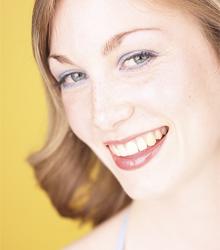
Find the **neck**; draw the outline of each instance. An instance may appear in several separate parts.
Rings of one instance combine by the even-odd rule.
[[[218,164],[214,164],[203,168],[200,173],[190,179],[181,186],[176,188],[175,191],[157,199],[145,201],[133,201],[131,206],[130,227],[128,227],[128,237],[133,242],[142,242],[143,248],[144,249],[149,246],[149,249],[173,249],[180,249],[180,246],[184,246],[181,249],[193,250],[198,249],[202,250],[207,249],[220,250],[219,244],[220,234],[220,165],[218,160]],[[140,227],[140,231],[136,229]]]

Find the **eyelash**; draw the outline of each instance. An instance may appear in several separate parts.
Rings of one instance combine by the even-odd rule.
[[[68,71],[61,75],[60,77],[60,81],[57,82],[53,85],[55,89],[56,88],[58,87],[61,88],[61,84],[63,88],[69,88],[79,86],[77,85],[81,84],[87,80],[89,79],[87,78],[77,82],[74,83],[76,84],[64,84],[65,79],[69,76],[74,73],[81,73],[86,74],[86,72],[78,70],[70,70],[72,71]]]
[[[134,52],[133,52],[126,54],[119,59],[118,66],[118,70],[123,71],[136,71],[141,68],[142,68],[152,60],[150,59],[152,59],[158,56],[158,54],[156,52],[152,51],[136,51]],[[128,61],[133,58],[133,59],[137,56],[147,56],[148,58],[143,63],[137,64],[137,66],[129,68],[124,68],[122,69],[123,64],[127,61]]]
[[[120,71],[136,71],[142,68],[147,64],[154,58],[158,56],[159,55],[155,52],[153,51],[136,51],[123,55],[119,60],[117,69]],[[86,74],[86,72],[78,70],[73,70],[66,72],[60,76],[60,81],[54,84],[55,89],[57,87],[61,88],[61,84],[63,88],[69,88],[76,87],[81,84],[88,80],[89,78],[84,79],[80,81],[76,81],[75,84],[64,84],[65,79],[69,76],[74,73],[79,73]],[[139,66],[128,68],[122,68],[124,63],[127,61],[131,60],[133,57],[133,59],[138,56],[145,56],[149,57],[142,63],[141,62]]]

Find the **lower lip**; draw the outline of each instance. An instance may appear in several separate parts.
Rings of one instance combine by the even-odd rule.
[[[124,157],[120,157],[113,154],[112,153],[110,149],[113,159],[118,167],[123,170],[132,170],[137,169],[145,165],[146,164],[157,154],[165,140],[168,133],[160,140],[160,141],[153,146],[142,151],[134,155]]]

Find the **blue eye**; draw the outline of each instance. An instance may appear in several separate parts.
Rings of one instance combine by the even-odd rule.
[[[152,59],[159,55],[158,54],[152,51],[136,51],[127,54],[121,57],[118,64],[118,69],[124,71],[130,71],[138,69],[144,66],[150,62],[151,60]]]
[[[86,73],[82,71],[73,70],[71,71],[66,72],[60,76],[60,81],[55,84],[54,87],[61,87],[61,84],[63,88],[74,87],[75,87],[81,84],[87,80],[88,80],[87,74]]]
[[[81,81],[82,79],[86,78],[86,74],[81,72],[74,72],[76,73],[72,73],[65,78],[65,82],[70,83]]]
[[[143,67],[149,63],[152,59],[158,56],[158,53],[157,53],[153,51],[148,51],[144,50],[142,51],[137,51],[126,54],[120,58],[119,62],[118,63],[118,70],[123,71],[133,71]],[[73,70],[63,73],[60,77],[60,81],[54,84],[54,87],[59,87],[60,89],[61,85],[64,88],[76,87],[89,79],[86,73],[86,72],[79,70]]]

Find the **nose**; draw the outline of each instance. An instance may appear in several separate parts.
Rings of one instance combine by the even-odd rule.
[[[109,85],[104,84],[99,82],[92,90],[91,100],[92,104],[92,114],[93,124],[101,130],[104,131],[109,131],[117,129],[117,128],[131,117],[134,111],[133,105],[126,99],[125,95],[120,92]]]

